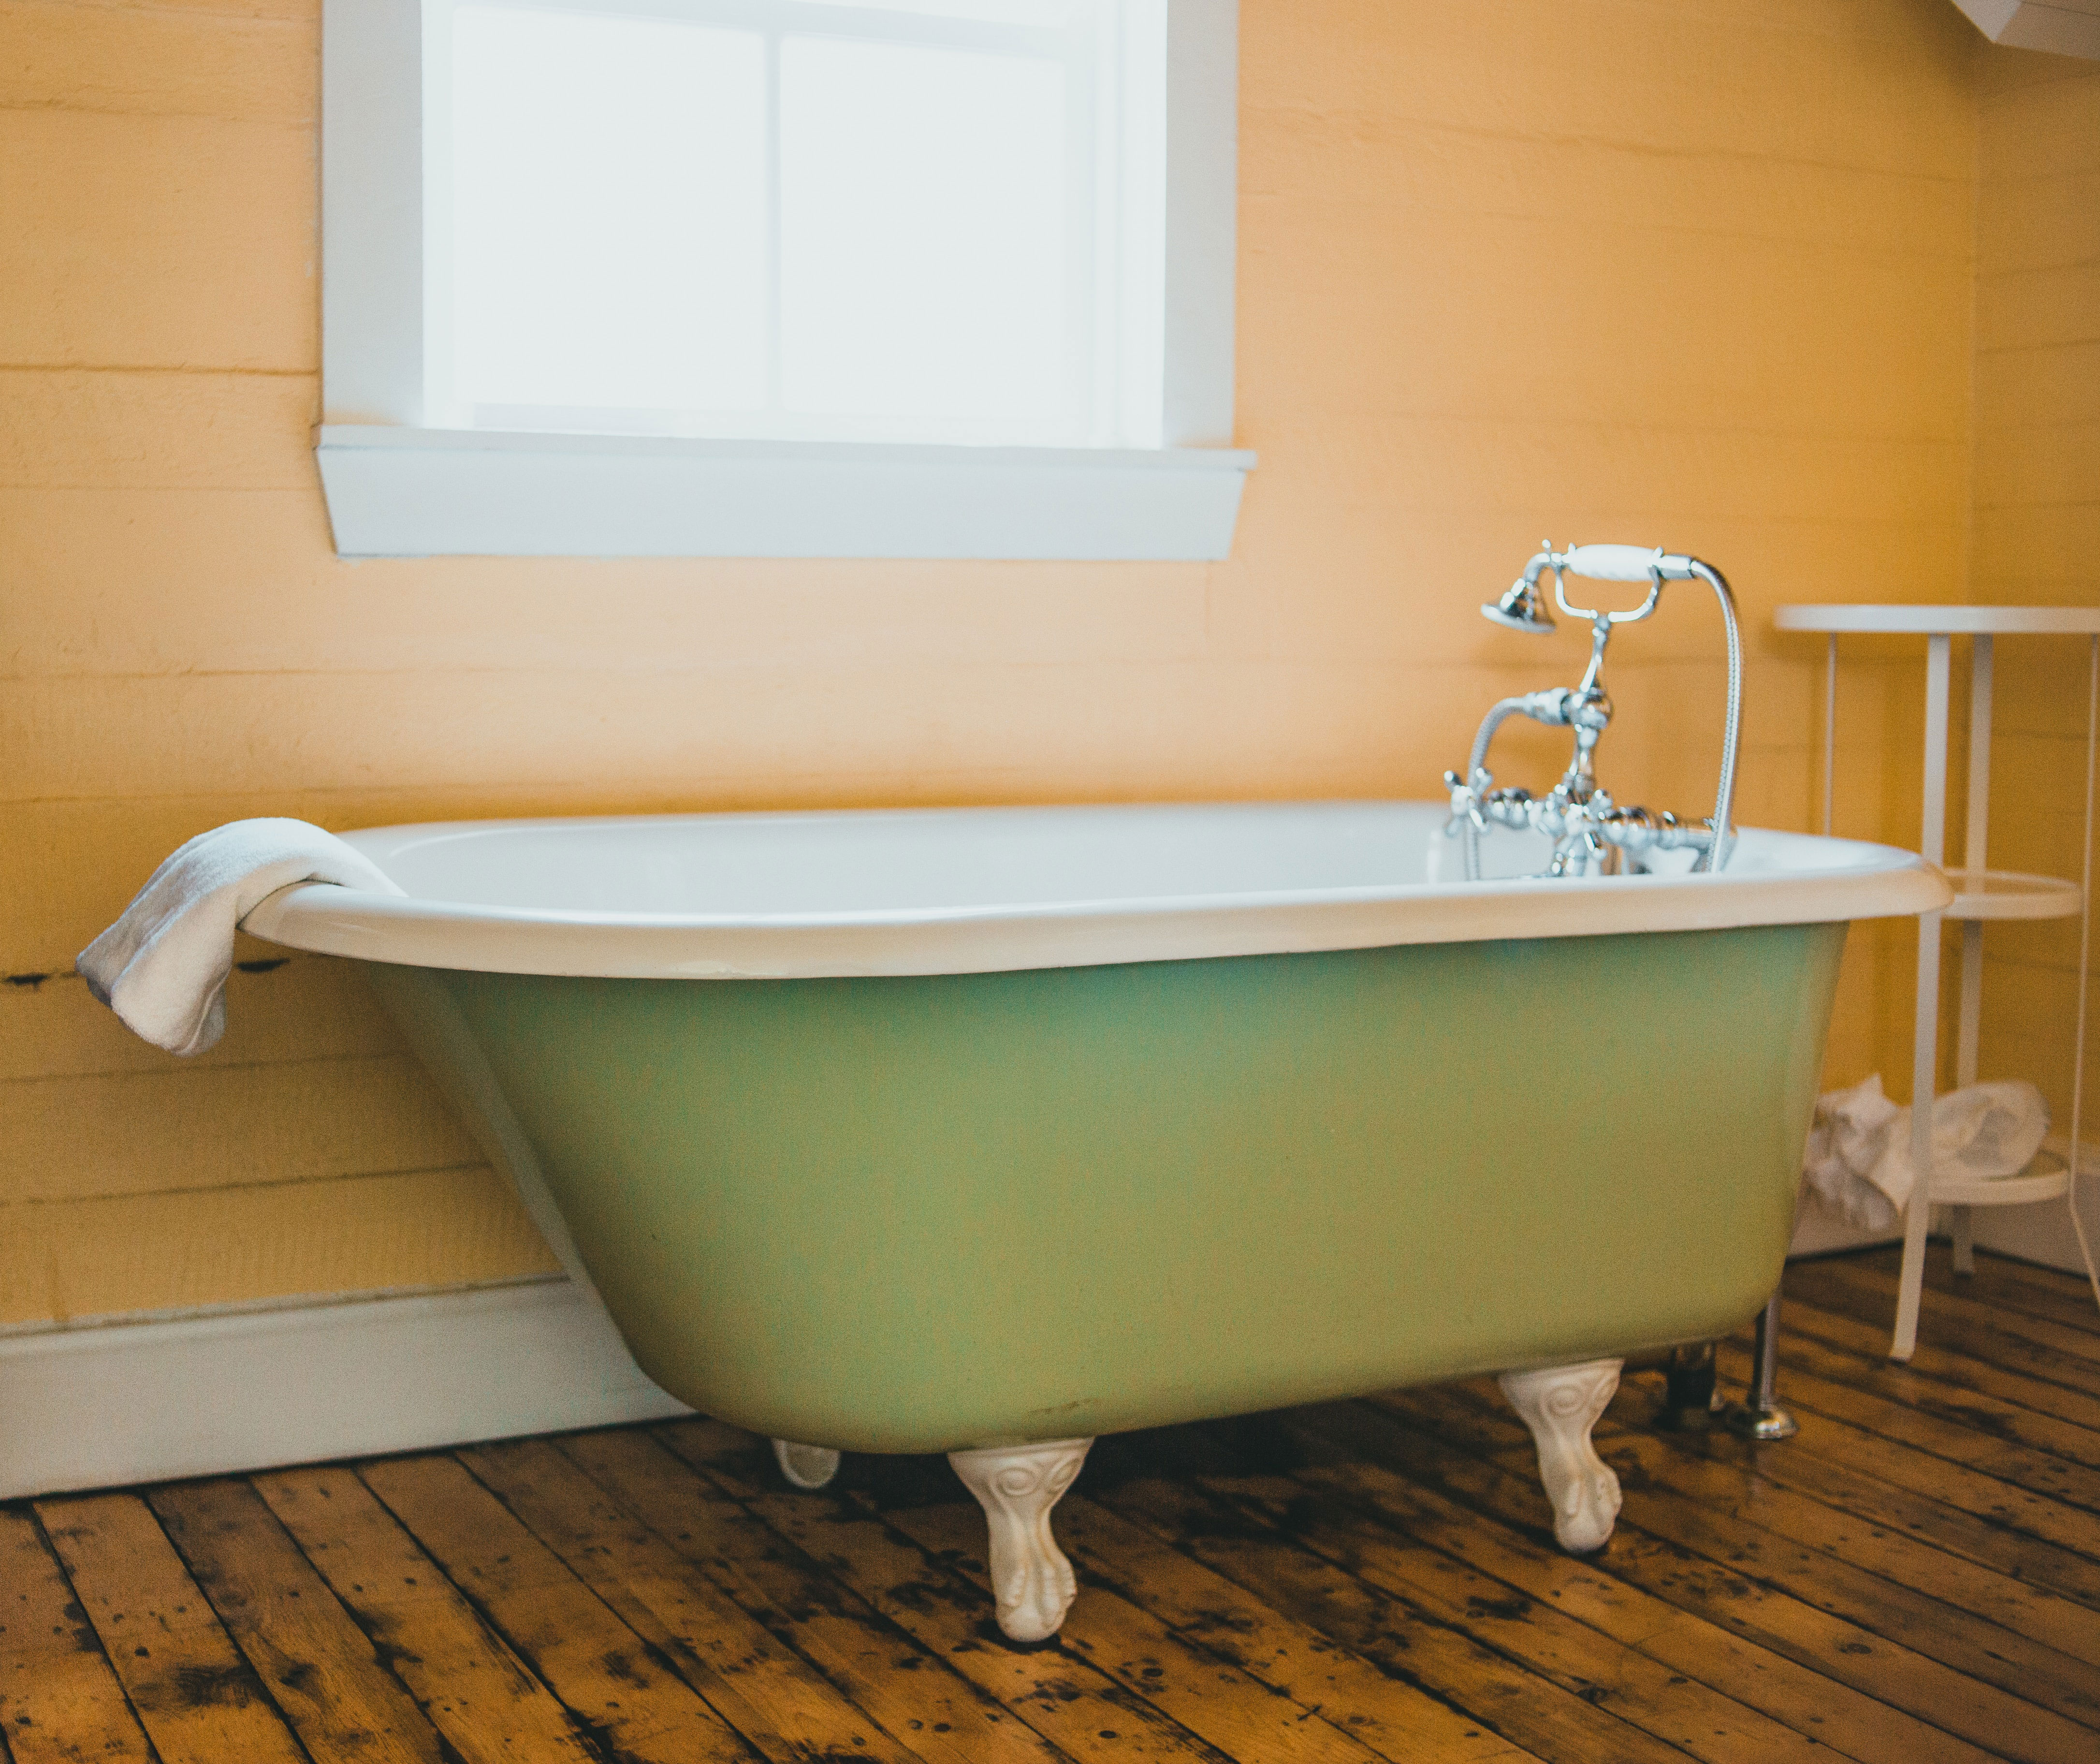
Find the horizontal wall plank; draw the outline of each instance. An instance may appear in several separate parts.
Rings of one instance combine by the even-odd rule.
[[[1979,170],[1987,191],[2026,185],[2043,176],[2100,172],[2100,81],[2093,80],[2091,69],[2062,57],[2027,57],[2030,67],[2038,63],[2054,77],[2005,89],[1985,79]],[[2001,64],[2007,58],[1994,54],[1987,62]]]
[[[954,765],[949,743],[959,723],[982,732],[977,763],[986,771],[1030,765],[1050,725],[1068,717],[1076,695],[1107,713],[1087,745],[1088,761],[1113,766],[1115,747],[1137,732],[1177,747],[1222,708],[1203,701],[1233,690],[1274,702],[1293,683],[1251,668],[1229,687],[1207,668],[883,669],[885,715],[871,727],[867,697],[872,670],[787,666],[682,671],[516,670],[498,674],[248,674],[22,681],[0,696],[0,743],[23,757],[0,789],[14,800],[124,794],[198,795],[207,782],[227,794],[492,786],[532,778],[545,790],[584,791],[622,776],[704,797],[710,780],[744,774],[776,780],[890,773],[916,765]],[[355,741],[320,732],[357,729]],[[1131,697],[1141,680],[1150,697]]]
[[[1803,658],[1821,639],[1771,630],[1767,612],[1782,602],[1887,598],[1899,578],[1921,600],[1959,601],[1966,591],[1961,566],[1963,523],[1895,505],[1877,515],[1772,503],[1761,506],[1679,506],[1649,499],[1630,458],[1621,475],[1604,474],[1522,504],[1515,479],[1498,502],[1488,494],[1502,470],[1528,467],[1521,452],[1500,464],[1471,436],[1450,435],[1475,460],[1474,507],[1462,522],[1440,523],[1403,482],[1380,488],[1333,434],[1311,427],[1272,435],[1265,458],[1279,458],[1291,475],[1251,484],[1261,497],[1258,518],[1243,517],[1232,562],[1211,567],[1213,637],[1220,616],[1241,600],[1262,610],[1270,640],[1293,653],[1293,633],[1302,628],[1330,633],[1346,618],[1361,634],[1408,634],[1383,652],[1403,665],[1498,656],[1537,660],[1547,650],[1480,620],[1479,602],[1499,594],[1549,534],[1559,546],[1609,532],[1707,557],[1727,573],[1748,612],[1744,634],[1751,654]],[[1671,594],[1670,615],[1633,635],[1612,659],[1685,652],[1708,634],[1692,596]],[[1350,595],[1306,596],[1295,609],[1270,591],[1275,573],[1296,562],[1353,584]],[[1886,639],[1848,639],[1846,660],[1903,653]],[[1827,469],[1863,476],[1855,449],[1827,457]],[[1365,425],[1361,447],[1382,449],[1386,437]],[[1952,472],[1948,461],[1931,461],[1933,483]],[[1294,534],[1310,523],[1317,536],[1295,544]],[[1410,427],[1432,427],[1439,419],[1410,419]]]
[[[2058,504],[2100,505],[2100,478],[2095,478],[2095,465],[2100,462],[2100,418],[2088,414],[2081,420],[2058,422],[2031,422],[2015,428],[1989,431],[1979,436],[1975,493],[1978,506],[1992,507]],[[2095,341],[2100,341],[2100,308],[2095,308]],[[2095,281],[2096,296],[2100,296],[2100,281]]]
[[[311,123],[318,100],[318,18],[312,2],[277,7],[157,3],[150,7],[49,0],[9,0],[0,7],[0,33],[10,46],[0,71],[0,108],[59,109]]]
[[[594,565],[587,591],[570,559],[445,559],[435,593],[430,566],[404,562],[338,563],[326,553],[325,518],[317,491],[0,490],[0,552],[25,579],[67,581],[68,593],[25,596],[14,605],[0,639],[0,676],[204,673],[494,672],[506,670],[810,665],[1196,661],[1213,655],[1365,659],[1423,666],[1541,652],[1482,622],[1476,604],[1504,586],[1550,524],[1564,543],[1604,531],[1695,550],[1724,568],[1742,597],[1750,648],[1793,661],[1820,657],[1819,641],[1790,636],[1771,646],[1767,611],[1781,600],[1874,599],[1896,580],[1950,599],[1960,593],[1962,528],[1956,519],[1808,519],[1768,509],[1698,517],[1651,506],[1548,504],[1445,524],[1396,506],[1361,471],[1330,475],[1325,444],[1294,484],[1264,497],[1229,566],[790,563],[729,559],[624,560]],[[1613,652],[1615,666],[1655,657],[1712,652],[1718,625],[1688,591]],[[1293,573],[1361,585],[1350,595],[1277,597],[1266,587],[1273,573]],[[657,634],[653,651],[637,654],[634,628]],[[1846,643],[1846,658],[1871,654],[1870,641]]]
[[[594,562],[585,586],[575,559],[458,558],[436,564],[334,559],[318,484],[276,491],[148,489],[0,490],[0,553],[24,578],[67,581],[68,590],[12,606],[0,650],[0,674],[357,671],[398,670],[435,673],[647,665],[674,670],[723,657],[807,664],[1189,660],[1204,652],[1207,567],[1185,564],[1101,565],[673,559]],[[636,629],[655,634],[651,651],[638,653]]]
[[[1295,415],[1371,414],[1392,419],[1521,418],[1581,427],[1776,431],[1790,437],[1961,440],[1960,416],[1939,387],[1909,370],[1918,353],[1959,353],[1967,344],[1973,292],[1965,258],[1930,263],[1846,246],[1756,239],[1578,215],[1423,212],[1311,194],[1250,192],[1242,201],[1241,230],[1251,254],[1242,276],[1247,380],[1289,385]],[[1505,329],[1471,322],[1482,278],[1501,286],[1504,323],[1523,329],[1534,347],[1511,351]],[[1833,303],[1881,316],[1871,330],[1834,328],[1828,321]],[[1312,278],[1313,317],[1293,295]],[[1346,353],[1332,347],[1336,334],[1364,339]],[[1357,439],[1347,426],[1335,436],[1345,447]],[[1565,446],[1567,427],[1542,431]]]
[[[1387,486],[1388,505],[1427,517],[1520,516],[1535,527],[1541,515],[1579,511],[1590,520],[1635,511],[1666,511],[1679,529],[1711,520],[1785,517],[1809,520],[1941,524],[1965,485],[1966,442],[1957,439],[1799,433],[1652,422],[1623,426],[1364,411],[1344,426],[1321,413],[1245,427],[1241,439],[1290,472],[1263,483],[1268,464],[1250,478],[1243,532],[1250,543],[1272,497],[1282,505],[1304,494],[1305,483],[1352,480]],[[1245,376],[1260,384],[1269,376],[1260,368]]]
[[[1966,113],[1973,27],[1901,1],[1820,11],[1820,19],[1798,6],[1728,8],[1643,3],[1451,7],[1426,0],[1393,5],[1331,2],[1248,8],[1242,20],[1242,107],[1406,115],[1494,133],[1603,139],[1677,154],[1729,149],[1762,157],[1963,179],[1968,173],[1974,132],[1949,126],[1949,112]],[[1333,52],[1338,35],[1350,42],[1346,58]],[[1858,126],[1863,109],[1873,114],[1873,128]]]
[[[1820,1085],[1823,1091],[1856,1084],[1877,1070],[1895,1076],[1905,1070],[1912,1028],[1912,1005],[1914,996],[1914,930],[1910,921],[1881,920],[1855,924],[1848,932]]]
[[[1979,262],[1986,273],[1995,274],[2089,264],[2100,259],[2100,164],[2080,170],[2062,170],[2023,180],[1985,183],[1979,200]]]
[[[1242,531],[1284,512],[1311,488],[1354,482],[1388,506],[1468,517],[1502,510],[1536,520],[1546,484],[1555,506],[1623,511],[1633,484],[1644,507],[1674,509],[1680,519],[1772,518],[1939,523],[1962,485],[1967,447],[1957,424],[1941,434],[1789,425],[1784,412],[1768,427],[1745,410],[1720,422],[1688,405],[1682,415],[1651,400],[1621,422],[1584,415],[1546,425],[1524,407],[1504,369],[1506,415],[1408,408],[1363,396],[1328,349],[1312,356],[1297,326],[1248,324],[1264,353],[1242,376],[1255,392],[1301,385],[1300,409],[1284,419],[1243,421],[1240,440],[1264,455],[1248,486]],[[293,375],[0,369],[0,489],[318,490],[311,443],[314,382]]]
[[[2021,104],[2032,89],[2089,77],[2089,71],[2077,58],[2001,45],[1977,58],[1977,91],[1979,108],[1987,122],[1993,113]]]
[[[318,354],[314,137],[311,125],[0,108],[0,207],[10,218],[0,237],[0,272],[9,296],[0,306],[0,364],[313,370]],[[196,434],[171,440],[194,447]]]
[[[0,1324],[19,1324],[332,1293],[457,1286],[557,1273],[560,1270],[505,1179],[486,1165],[229,1190],[0,1207]]]
[[[1414,506],[1378,507],[1339,478],[1284,493],[1298,507],[1244,526],[1233,564],[1212,578],[1207,625],[1211,654],[1276,660],[1389,659],[1403,676],[1453,666],[1503,665],[1529,689],[1548,675],[1580,671],[1582,638],[1571,630],[1548,643],[1500,630],[1480,617],[1478,604],[1499,594],[1547,533],[1560,544],[1606,537],[1691,550],[1720,567],[1740,596],[1753,706],[1811,692],[1820,704],[1823,639],[1771,630],[1771,612],[1782,602],[1862,600],[1886,597],[1894,580],[1914,585],[1921,597],[1958,599],[1965,537],[1959,522],[1792,519],[1775,511],[1691,514],[1637,500],[1498,511],[1458,524],[1464,542]],[[1705,589],[1672,589],[1658,617],[1614,640],[1612,678],[1648,665],[1721,655],[1718,611]],[[1309,552],[1321,574],[1372,586],[1379,591],[1348,596],[1282,598],[1265,590],[1273,573],[1289,571]],[[1859,670],[1901,652],[1870,639],[1847,639],[1843,652],[1848,710]],[[1431,732],[1413,717],[1402,738],[1423,738]],[[1310,524],[1321,534],[1311,547],[1295,539]],[[1460,714],[1468,734],[1479,708]]]
[[[311,449],[311,430],[318,416],[318,376],[256,372],[115,371],[0,366],[0,487],[60,490],[78,488],[271,490],[307,490],[319,500],[318,475]]]
[[[654,794],[697,807],[754,798],[787,807],[814,796],[880,802],[895,780],[946,776],[968,799],[1073,794],[1093,801],[1137,797],[1440,794],[1439,775],[1503,680],[1534,686],[1577,670],[1575,662],[1479,669],[1470,679],[1325,658],[1290,664],[1223,659],[1205,665],[940,668],[736,670],[726,673],[537,672],[474,675],[205,676],[17,682],[0,696],[0,743],[23,755],[0,798],[18,802],[152,794],[221,802],[277,800],[277,813],[320,794],[454,790],[461,798],[531,779],[542,797]],[[98,886],[119,908],[145,878],[136,868]],[[316,737],[318,727],[362,729],[355,744]],[[1078,705],[1095,719],[1085,731],[1063,732]],[[892,800],[924,801],[937,794],[922,785]],[[960,730],[975,750],[966,758],[952,748]],[[880,718],[867,714],[871,694],[885,703]]]
[[[156,11],[196,15],[202,17],[274,19],[318,24],[323,0],[76,0],[79,4],[112,4],[120,7],[149,7]]]
[[[1965,272],[1970,252],[1961,235],[1972,197],[1967,180],[1957,175],[1822,164],[1723,148],[1658,153],[1652,143],[1620,142],[1572,124],[1524,134],[1483,131],[1476,122],[1419,118],[1405,113],[1250,107],[1242,113],[1242,153],[1261,168],[1249,197],[1331,201],[1336,197],[1412,225],[1425,210],[1480,217],[1519,217],[1579,238],[1569,216],[1580,214],[1605,238],[1621,241],[1635,234],[1696,233],[1705,241],[1758,241],[1833,248],[1849,256],[1889,255],[1929,270]]]
[[[1986,961],[1979,1077],[1984,1080],[2023,1080],[2036,1085],[2049,1103],[2053,1130],[2067,1133],[2071,1125],[2072,1080],[2071,1038],[2056,1026],[2068,1020],[2075,1003],[2075,978],[2069,973]],[[2100,1038],[2089,1037],[2081,1136],[2089,1146],[2100,1138]],[[2100,986],[2089,993],[2089,1012],[2100,1009]],[[2093,1218],[2089,1190],[2081,1204]],[[1951,1064],[1943,1082],[1952,1082]]]
[[[2061,744],[2076,742],[2080,767],[2086,731],[2092,637],[2014,638],[2001,638],[1994,647],[1993,767],[1995,776],[2003,754],[2015,768],[2000,787],[2017,793],[2036,785],[2031,807],[2053,815],[2079,812],[2076,793],[2064,794],[2062,766],[2071,757]],[[2029,779],[2018,767],[2042,767],[2042,776]],[[2022,798],[2023,816],[2031,806]]]
[[[2100,263],[2088,263],[2049,268],[1980,274],[1977,283],[1976,338],[1979,350],[2049,344],[2079,344],[2100,338]]]
[[[7,1201],[72,1200],[280,1183],[342,1175],[411,1170],[478,1161],[474,1143],[413,1056],[400,1054],[282,1063],[189,1068],[167,1055],[163,1070],[11,1081],[0,1086],[0,1143],[8,1147],[7,1172],[0,1189]]]
[[[1996,603],[2090,604],[2093,556],[2100,555],[2100,504],[2089,503],[1977,509],[1974,515],[1977,557],[1975,579],[1979,598]]]
[[[399,1054],[403,1044],[351,964],[329,957],[296,954],[242,938],[236,960],[283,963],[262,973],[234,971],[227,985],[227,1033],[218,1046],[174,1069],[195,1072],[215,1068]],[[62,971],[38,984],[15,979],[0,988],[0,1080],[82,1077],[96,1074],[164,1073],[170,1070],[170,1056],[137,1037],[73,975]]]
[[[1666,15],[1679,21],[1694,21],[1707,28],[1811,40],[1822,45],[1827,55],[1850,55],[1871,46],[1881,46],[1883,53],[1929,59],[1934,66],[1965,60],[1974,40],[1970,29],[1959,22],[1948,23],[1933,8],[1926,9],[1931,25],[1922,33],[1919,28],[1919,8],[1909,0],[1867,0],[1833,11],[1818,0],[1765,0],[1751,8],[1727,0],[1622,0],[1625,23],[1636,23],[1641,12]]]
[[[1988,453],[1996,436],[2032,426],[2052,427],[2089,418],[2100,406],[2100,337],[2088,343],[1988,351],[1979,354],[1977,367],[1977,420],[1980,448]],[[2093,199],[2096,214],[2100,215],[2100,179],[2096,179]]]

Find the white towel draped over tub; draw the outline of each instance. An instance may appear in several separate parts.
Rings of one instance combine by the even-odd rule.
[[[224,1028],[223,989],[232,963],[235,930],[263,898],[291,884],[313,880],[396,895],[404,891],[351,847],[317,826],[294,819],[264,818],[233,822],[192,838],[161,864],[117,921],[80,953],[76,966],[93,993],[140,1037],[178,1055],[201,1054],[219,1041]]]
[[[1886,1230],[1902,1214],[1916,1182],[1910,1151],[1910,1110],[1888,1099],[1877,1073],[1855,1086],[1828,1094],[1819,1099],[1807,1147],[1804,1175],[1811,1189],[1855,1226]],[[2018,1174],[2038,1153],[2049,1125],[2047,1103],[2033,1084],[2009,1081],[1973,1085],[1936,1098],[1931,1112],[1935,1174],[1989,1180]]]

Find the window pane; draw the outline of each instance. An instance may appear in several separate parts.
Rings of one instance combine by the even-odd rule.
[[[767,401],[767,253],[765,51],[759,34],[646,18],[464,4],[455,12],[452,128],[456,397],[461,405],[757,409]]]
[[[796,413],[1008,421],[1017,428],[1074,420],[1076,355],[1068,333],[1068,176],[1064,68],[1051,60],[920,45],[789,37],[781,46],[782,369],[786,408]]]

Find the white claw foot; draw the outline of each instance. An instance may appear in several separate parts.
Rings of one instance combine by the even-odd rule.
[[[1613,1359],[1501,1376],[1502,1391],[1534,1435],[1543,1486],[1554,1510],[1555,1537],[1563,1548],[1577,1554],[1602,1549],[1611,1536],[1623,1497],[1616,1474],[1599,1457],[1591,1441],[1590,1430],[1616,1391],[1623,1360]]]
[[[771,1443],[777,1462],[784,1478],[793,1486],[807,1490],[822,1489],[834,1479],[840,1465],[841,1455],[838,1450],[774,1439]]]
[[[1076,1478],[1092,1441],[1088,1438],[950,1452],[949,1461],[986,1511],[990,1534],[989,1563],[1000,1629],[1010,1639],[1024,1644],[1045,1641],[1057,1634],[1077,1592],[1074,1571],[1052,1538],[1050,1510]]]

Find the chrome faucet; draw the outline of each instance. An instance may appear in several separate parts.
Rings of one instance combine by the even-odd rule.
[[[1696,558],[1622,545],[1590,545],[1556,553],[1548,543],[1500,600],[1482,604],[1484,616],[1514,630],[1544,634],[1555,628],[1539,590],[1543,574],[1553,573],[1555,599],[1564,615],[1590,622],[1591,658],[1579,684],[1502,699],[1490,709],[1476,733],[1465,774],[1445,772],[1452,809],[1445,834],[1463,838],[1467,878],[1480,878],[1480,836],[1491,825],[1531,829],[1554,841],[1546,876],[1572,877],[1643,869],[1645,853],[1676,849],[1695,850],[1694,871],[1716,871],[1725,866],[1732,836],[1730,816],[1736,779],[1741,702],[1741,649],[1733,595],[1721,573]],[[1727,701],[1721,767],[1714,814],[1704,822],[1688,822],[1667,811],[1618,807],[1596,779],[1595,750],[1612,717],[1612,705],[1600,676],[1612,628],[1647,619],[1656,611],[1665,581],[1693,578],[1709,583],[1720,602],[1727,640]],[[1574,751],[1566,773],[1544,798],[1518,788],[1497,788],[1485,763],[1494,734],[1507,717],[1518,714],[1573,732]],[[1648,584],[1644,602],[1628,612],[1577,608],[1566,597],[1568,576]]]

